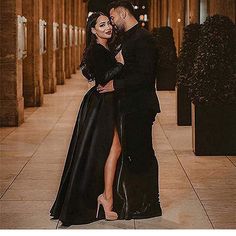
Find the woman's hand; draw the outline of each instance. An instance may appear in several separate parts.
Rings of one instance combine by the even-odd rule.
[[[115,56],[116,61],[124,65],[124,59],[122,54],[122,50],[118,51],[120,52]]]
[[[97,90],[100,94],[101,93],[113,92],[114,90],[113,80],[109,81],[106,85],[102,86],[103,85],[98,85]]]

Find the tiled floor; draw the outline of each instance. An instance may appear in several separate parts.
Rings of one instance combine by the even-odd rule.
[[[0,137],[1,145],[0,168],[0,229],[64,229],[57,220],[50,220],[49,211],[55,198],[74,124],[81,100],[90,85],[78,74],[67,80],[65,85],[57,87],[57,93],[44,96],[44,105],[39,108],[26,108],[25,113],[25,121],[19,128],[1,128]],[[118,221],[112,222],[102,221],[81,226],[73,225],[69,229],[152,229],[200,229],[223,228],[236,229],[236,156],[226,157],[197,157],[193,154],[191,144],[191,127],[177,127],[175,113],[176,107],[175,102],[176,96],[175,92],[163,92],[157,92],[161,103],[162,112],[155,123],[153,133],[153,140],[156,153],[159,161],[160,173],[160,198],[163,210],[163,216],[155,218],[143,220]]]

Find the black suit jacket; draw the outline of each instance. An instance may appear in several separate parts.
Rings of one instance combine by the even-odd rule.
[[[160,112],[160,108],[158,99],[156,94],[155,87],[156,59],[156,54],[154,40],[150,32],[142,28],[137,24],[125,33],[123,38],[122,45],[122,53],[124,58],[125,64],[120,75],[119,79],[114,80],[114,87],[118,97],[119,109],[121,113],[127,113],[136,112],[144,110],[149,110],[155,113],[155,114]]]

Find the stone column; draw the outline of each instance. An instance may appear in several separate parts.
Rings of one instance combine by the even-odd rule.
[[[86,39],[84,36],[84,39],[82,33],[83,30],[85,34],[85,32],[87,16],[88,16],[88,4],[82,0],[78,0],[78,5],[77,9],[78,9],[77,19],[79,31],[78,44],[78,50],[77,48],[78,54],[78,58],[77,56],[78,64],[78,69],[83,55],[83,54],[86,43]],[[82,41],[82,37],[83,39]]]
[[[173,0],[169,0],[169,10],[170,22],[170,26],[173,30],[173,34],[175,42],[175,45],[177,49],[178,44],[178,40],[179,28],[177,18],[178,20],[178,1]]]
[[[154,0],[150,0],[149,2],[148,0],[149,15],[149,30],[152,31],[154,27],[154,6],[153,4]]]
[[[234,0],[223,0],[225,1],[219,0],[210,0],[208,4],[209,4],[209,13],[211,16],[215,14],[219,14],[221,15],[228,16],[235,24],[236,20],[236,1]]]
[[[180,0],[176,1],[174,0],[170,0],[169,3],[170,3],[169,6],[170,22],[170,26],[173,30],[173,34],[174,36],[177,53],[178,55],[181,46],[183,33],[184,21],[184,0]]]
[[[161,25],[161,18],[162,14],[161,7],[161,1],[160,0],[156,0],[156,7],[157,5],[156,9],[156,13],[157,11],[156,16],[156,21],[157,23],[156,22],[157,27],[160,27]]]
[[[22,59],[18,59],[18,42],[17,38],[18,34],[17,15],[22,16],[22,11],[21,0],[0,0],[0,7],[1,11],[0,18],[1,25],[0,30],[0,42],[1,48],[0,53],[0,66],[1,70],[0,83],[1,84],[0,89],[0,126],[19,126],[24,120],[24,101],[22,87]]]
[[[71,49],[71,71],[74,75],[76,72],[76,53],[75,38],[75,34],[76,18],[76,13],[77,3],[76,5],[77,0],[72,0],[71,3],[71,23],[73,27],[73,35],[72,44],[73,42]]]
[[[53,25],[53,23],[55,23],[56,0],[52,0],[48,1],[49,0],[43,0],[43,18],[47,23],[47,28],[46,26],[47,32],[47,42],[46,51],[43,55],[43,75],[44,93],[54,93],[56,90],[56,82],[57,84],[56,75],[56,53],[54,49]]]
[[[156,27],[158,27],[158,0],[153,0],[153,7],[152,5],[153,9],[153,25],[154,29]]]
[[[22,3],[23,14],[27,19],[27,39],[28,37],[27,44],[27,56],[23,62],[23,90],[25,105],[30,107],[39,106],[43,105],[43,66],[42,55],[40,52],[39,24],[39,20],[42,19],[42,0],[23,0]]]
[[[63,25],[65,21],[64,16],[64,8],[65,4],[64,1],[66,0],[56,0],[56,20],[59,25],[59,33],[58,48],[56,51],[56,72],[57,84],[59,85],[63,85],[65,82],[65,52],[63,40]]]
[[[162,0],[161,3],[161,26],[167,26],[168,24],[168,0]]]
[[[82,1],[82,6],[81,10],[82,8],[81,17],[82,15],[81,21],[81,25],[83,29],[83,39],[82,43],[81,58],[82,56],[85,48],[86,42],[85,42],[86,40],[85,30],[86,26],[86,21],[88,13],[88,9],[87,2]]]
[[[189,22],[192,23],[199,23],[200,21],[200,0],[189,0]]]
[[[150,0],[148,7],[149,5],[149,30],[152,30],[153,28],[160,27],[161,25],[162,9],[162,1],[160,0]]]
[[[71,53],[70,38],[70,34],[71,16],[71,0],[65,0],[65,24],[67,25],[67,29],[66,38],[67,44],[65,48],[65,70],[66,78],[71,78]]]
[[[79,34],[80,20],[80,16],[81,0],[77,0],[76,17],[76,24],[78,28],[78,44],[76,48],[76,68],[79,69],[80,61],[81,61],[80,52],[80,41]]]

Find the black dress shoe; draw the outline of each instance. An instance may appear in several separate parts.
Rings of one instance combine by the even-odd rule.
[[[67,227],[71,226],[71,224],[66,222],[62,222],[62,225],[60,226]]]
[[[162,215],[162,210],[159,203],[154,203],[156,204],[149,204],[144,208],[134,212],[132,215],[132,218],[135,219],[144,219],[148,218],[157,217]]]

